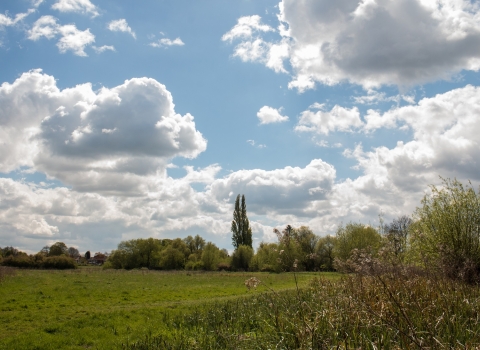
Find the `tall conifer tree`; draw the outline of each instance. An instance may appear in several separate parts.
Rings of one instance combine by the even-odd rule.
[[[232,242],[235,249],[237,249],[241,245],[252,247],[252,233],[247,215],[246,205],[245,201],[245,197],[246,196],[242,195],[240,205],[240,193],[236,199],[235,204],[235,208],[233,214],[233,219],[231,228],[232,236]]]

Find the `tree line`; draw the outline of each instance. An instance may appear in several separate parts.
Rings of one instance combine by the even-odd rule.
[[[411,216],[402,215],[385,224],[381,218],[378,228],[354,221],[340,226],[334,235],[319,237],[307,226],[294,227],[287,225],[282,230],[274,229],[278,241],[273,243],[261,242],[255,253],[252,247],[252,231],[247,214],[245,195],[236,197],[231,228],[234,251],[231,255],[211,242],[207,242],[200,236],[172,239],[137,239],[120,242],[116,250],[112,251],[105,265],[106,268],[125,269],[143,268],[165,270],[243,270],[276,272],[287,271],[353,271],[359,255],[396,264],[433,268],[452,278],[458,278],[470,282],[480,282],[480,192],[475,192],[471,184],[465,186],[456,180],[444,179],[441,187],[431,186],[431,191],[422,198],[421,204]],[[7,266],[47,268],[66,268],[75,267],[74,257],[79,255],[77,248],[67,247],[63,242],[58,242],[50,247],[46,246],[36,255],[28,255],[10,247],[0,248],[0,264]]]
[[[20,251],[13,247],[8,247],[0,248],[0,264],[4,266],[24,268],[64,269],[73,269],[77,267],[76,261],[73,259],[80,255],[77,249],[73,247],[68,247],[62,242],[57,242],[51,246],[44,246],[37,254],[29,255],[27,253]]]

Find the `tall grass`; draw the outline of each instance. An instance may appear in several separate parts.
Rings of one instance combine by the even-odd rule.
[[[0,283],[2,282],[8,277],[15,275],[15,269],[10,267],[0,266]]]
[[[472,349],[480,347],[480,291],[477,287],[405,269],[398,269],[377,274],[360,274],[348,276],[338,281],[316,279],[306,288],[278,293],[272,290],[254,292],[252,296],[210,305],[204,308],[198,308],[187,315],[164,316],[164,324],[157,331],[146,336],[142,341],[124,345],[125,349],[340,349],[453,349]]]

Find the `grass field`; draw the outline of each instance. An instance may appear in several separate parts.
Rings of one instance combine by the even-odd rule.
[[[153,334],[169,317],[186,313],[208,302],[228,300],[236,297],[249,295],[259,292],[248,291],[244,284],[246,279],[253,277],[261,279],[264,285],[260,290],[265,290],[265,286],[269,286],[278,291],[296,287],[293,274],[239,273],[208,273],[162,272],[144,270],[126,271],[90,268],[67,271],[17,270],[16,275],[8,278],[0,285],[0,349],[106,349],[115,348],[144,338],[146,334]],[[317,273],[302,273],[297,275],[300,286],[306,285]],[[333,278],[335,275],[321,274]]]

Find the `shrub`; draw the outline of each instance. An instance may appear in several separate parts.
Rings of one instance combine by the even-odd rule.
[[[412,225],[413,247],[417,259],[437,266],[447,276],[451,278],[458,278],[470,283],[480,283],[480,193],[476,193],[471,184],[465,187],[457,180],[443,179],[443,188],[431,187],[431,193],[424,196],[421,207],[417,208],[414,217],[415,221]]]
[[[30,256],[22,254],[23,255],[18,255],[16,256],[10,255],[6,258],[3,261],[2,265],[4,266],[22,268],[33,268],[38,267],[35,263],[35,261]]]
[[[73,269],[77,268],[77,266],[75,262],[72,258],[63,255],[61,256],[54,256],[45,258],[45,259],[42,264],[42,267],[46,269]]]

